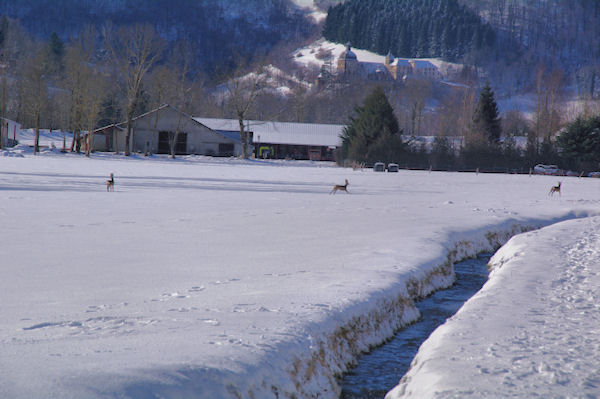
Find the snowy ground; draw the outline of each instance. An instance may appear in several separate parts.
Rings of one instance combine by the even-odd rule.
[[[400,324],[418,317],[411,298],[452,282],[450,260],[495,246],[514,232],[571,218],[599,214],[600,179],[563,178],[563,197],[546,195],[555,177],[415,172],[405,171],[395,174],[354,171],[323,163],[250,161],[196,157],[174,160],[158,157],[150,159],[104,155],[82,156],[52,152],[35,157],[0,157],[0,248],[3,253],[0,270],[0,398],[113,398],[180,397],[217,398],[336,397],[340,390],[333,377],[362,350],[387,338]],[[350,194],[328,195],[332,185],[348,178]],[[104,183],[111,171],[116,177],[115,193],[106,193]]]
[[[402,384],[385,398],[504,398],[513,397],[600,398],[600,261],[600,217],[565,222],[514,237],[491,259],[492,271],[489,281],[479,293],[466,303],[458,314],[434,332],[422,346]]]

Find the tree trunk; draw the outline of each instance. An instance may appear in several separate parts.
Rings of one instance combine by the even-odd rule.
[[[182,121],[183,115],[181,111],[179,111],[177,127],[176,128],[173,139],[171,145],[171,153],[170,157],[174,160],[176,153],[176,149],[177,141],[180,131],[182,128]],[[180,103],[180,107],[184,106]]]
[[[130,141],[132,128],[131,123],[132,125],[132,119],[130,115],[128,113],[127,120],[127,125],[125,139],[124,155],[126,156],[130,156]]]
[[[75,149],[78,154],[80,153],[81,149],[81,142],[80,131],[76,131],[75,134],[74,138],[75,144]]]
[[[72,140],[70,150],[70,152],[74,152],[75,148],[76,134],[74,130],[72,133]]]
[[[35,154],[36,156],[39,151],[39,132],[40,118],[39,113],[36,118],[35,134],[34,149],[34,156]]]
[[[90,130],[87,135],[86,151],[85,155],[89,158],[92,151],[93,137],[93,132]]]
[[[242,160],[247,158],[247,150],[248,145],[247,140],[247,133],[244,128],[244,123],[243,116],[239,116],[238,119],[240,130],[241,147],[242,147],[241,156]]]
[[[176,151],[177,140],[179,133],[179,128],[177,128],[173,135],[173,137],[171,141],[170,156],[171,159],[175,159]]]

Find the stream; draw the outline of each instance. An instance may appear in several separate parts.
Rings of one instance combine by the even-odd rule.
[[[382,399],[388,391],[397,385],[401,378],[407,371],[420,346],[438,326],[444,323],[449,317],[453,316],[468,299],[479,291],[488,278],[487,264],[492,254],[484,254],[473,259],[469,259],[455,264],[456,282],[453,286],[445,290],[439,291],[417,303],[422,317],[417,322],[398,332],[392,340],[364,355],[359,358],[358,365],[345,374],[341,382],[342,392],[340,399]]]

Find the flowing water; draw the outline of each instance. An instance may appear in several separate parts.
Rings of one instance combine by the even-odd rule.
[[[421,312],[422,318],[414,324],[398,332],[392,340],[364,355],[359,360],[358,365],[347,373],[342,380],[342,390],[341,399],[359,399],[383,398],[387,392],[397,385],[401,378],[408,370],[410,365],[420,346],[438,326],[444,323],[446,319],[454,315],[469,298],[479,291],[488,278],[487,263],[492,255],[481,255],[474,259],[469,259],[455,264],[455,269],[457,280],[455,284],[448,289],[440,291],[418,302],[417,306]]]

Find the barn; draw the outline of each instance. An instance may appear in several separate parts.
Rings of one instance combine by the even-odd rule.
[[[132,119],[132,132],[130,146],[132,152],[145,153],[170,154],[170,146],[175,136],[175,132],[178,131],[175,149],[176,155],[187,155],[236,156],[241,153],[241,142],[239,136],[222,134],[204,125],[193,118],[169,105],[165,104],[160,107]],[[123,151],[125,145],[126,129],[126,122],[110,125],[94,131],[93,147],[94,151]]]
[[[0,118],[0,148],[12,147],[17,144],[21,130],[21,125],[14,121],[4,118]]]
[[[335,161],[335,149],[341,146],[342,141],[340,137],[343,131],[344,125],[283,122],[249,120],[245,122],[246,128],[250,133],[254,147],[255,156],[261,158],[320,160]],[[197,122],[223,134],[236,134],[239,138],[239,123],[236,119],[194,118]]]
[[[241,143],[238,119],[224,119],[192,117],[166,104],[158,108],[134,118],[132,122],[132,134],[130,146],[132,152],[166,154],[170,153],[170,145],[177,130],[179,132],[175,149],[178,156],[188,154],[218,156],[239,156],[241,152]],[[255,157],[268,158],[334,161],[336,149],[341,146],[341,136],[344,125],[299,123],[247,120],[245,126],[250,135]],[[93,136],[93,151],[124,151],[126,129],[126,123],[120,123],[96,129]]]

